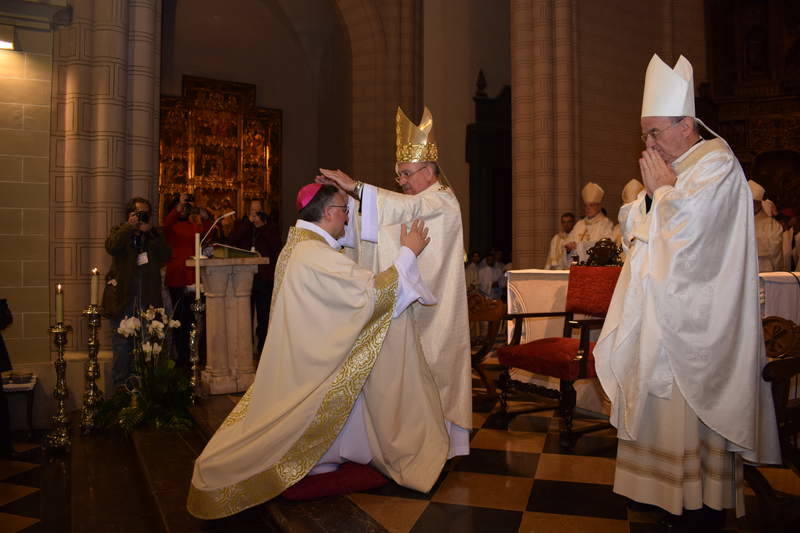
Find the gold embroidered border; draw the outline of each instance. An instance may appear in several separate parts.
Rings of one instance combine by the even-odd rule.
[[[693,166],[703,157],[712,152],[720,150],[728,150],[728,149],[724,142],[719,137],[705,142],[687,157],[676,165],[674,169],[676,174],[680,174]]]
[[[220,426],[220,428],[225,428],[245,418],[249,407],[252,395],[252,384],[239,401]]]
[[[274,279],[274,287],[271,300],[271,308],[274,308],[276,298],[284,278],[289,258],[290,258],[294,249],[297,244],[306,240],[318,240],[325,243],[325,241],[321,236],[311,231],[293,226],[289,228],[289,230],[286,243],[280,253],[276,265]]]
[[[423,144],[415,144],[408,143],[404,144],[399,144],[396,149],[396,160],[398,163],[415,162],[423,162],[430,161],[434,162],[438,160],[438,149],[435,143]]]
[[[345,362],[336,375],[311,424],[283,457],[276,464],[264,471],[233,485],[210,491],[201,491],[190,485],[187,507],[191,514],[202,519],[214,519],[229,516],[273,498],[304,477],[331,445],[343,427],[359,393],[371,371],[388,329],[397,295],[398,274],[394,266],[375,276],[376,301],[371,318],[359,335]],[[312,232],[297,230],[290,235],[289,241],[281,254],[284,266],[297,243],[318,236]],[[276,292],[280,286],[276,282]]]

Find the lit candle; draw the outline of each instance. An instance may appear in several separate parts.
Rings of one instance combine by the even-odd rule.
[[[200,233],[195,233],[195,299],[199,301],[200,299],[200,292],[201,288],[200,277],[200,259],[201,255],[200,240]]]
[[[63,294],[62,285],[58,284],[56,288],[56,323],[63,323],[64,319],[63,304]]]
[[[91,281],[90,304],[93,305],[98,305],[99,280],[99,271],[96,267],[91,270]]]

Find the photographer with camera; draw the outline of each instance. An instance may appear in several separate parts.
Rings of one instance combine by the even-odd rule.
[[[126,221],[112,229],[105,242],[106,251],[112,256],[112,266],[107,274],[102,303],[104,316],[110,320],[112,331],[112,348],[113,352],[112,371],[113,382],[115,387],[122,385],[129,376],[131,364],[132,339],[119,335],[117,330],[122,319],[135,314],[151,305],[158,307],[162,306],[160,269],[166,264],[170,257],[170,249],[162,233],[151,224],[151,203],[142,197],[134,197],[126,205]]]
[[[239,248],[256,251],[263,257],[268,257],[271,263],[264,265],[259,265],[258,270],[254,277],[251,298],[251,313],[255,313],[256,334],[257,340],[256,347],[256,358],[260,357],[266,337],[274,279],[275,265],[282,246],[278,227],[263,210],[261,200],[254,199],[250,202],[249,215],[238,220],[228,239],[229,244]]]
[[[202,237],[210,228],[212,223],[210,215],[206,209],[195,204],[194,194],[183,193],[173,200],[173,207],[164,220],[164,229],[167,241],[172,249],[172,256],[166,266],[165,284],[169,290],[173,306],[173,318],[181,322],[181,327],[175,332],[174,341],[177,353],[177,365],[188,367],[189,357],[189,332],[194,321],[190,305],[194,299],[193,292],[187,293],[187,288],[196,284],[194,268],[186,266],[186,260],[195,255],[194,236],[198,232]]]

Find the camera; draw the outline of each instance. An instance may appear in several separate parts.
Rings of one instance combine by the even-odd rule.
[[[144,224],[149,223],[150,219],[150,213],[145,211],[138,211],[135,213],[139,223],[143,223]]]

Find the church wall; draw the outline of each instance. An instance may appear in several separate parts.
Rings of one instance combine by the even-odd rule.
[[[49,139],[52,59],[52,36],[50,32],[16,28],[17,51],[0,50],[0,249],[4,250],[0,264],[0,298],[7,298],[14,314],[14,324],[2,332],[14,365],[50,360],[48,332],[50,304],[48,286],[49,220]]]
[[[580,186],[591,180],[599,184],[606,190],[605,204],[609,217],[615,221],[620,204],[622,187],[632,178],[641,179],[637,161],[643,146],[640,137],[640,111],[645,71],[652,54],[656,53],[672,66],[682,53],[693,63],[695,87],[707,79],[703,2],[692,0],[663,0],[659,2],[641,2],[637,0],[578,0],[576,8],[578,64],[579,118],[578,123],[579,141],[578,154]],[[580,217],[582,212],[580,196],[575,198],[575,208]]]
[[[487,83],[486,93],[493,98],[511,81],[510,52],[510,12],[508,0],[487,2],[480,0],[425,0],[424,5],[424,102],[433,112],[441,165],[456,192],[461,205],[465,244],[469,250],[469,169],[465,155],[466,126],[474,121],[474,97],[478,72],[483,69]]]
[[[194,0],[190,2],[176,2],[173,28],[165,28],[161,93],[167,95],[180,95],[182,75],[198,76],[257,85],[257,106],[276,108],[283,110],[282,183],[281,217],[283,229],[294,222],[294,198],[299,187],[313,179],[320,165],[346,168],[350,163],[350,99],[347,56],[349,52],[333,2],[265,0],[232,0],[224,3],[213,0]]]

